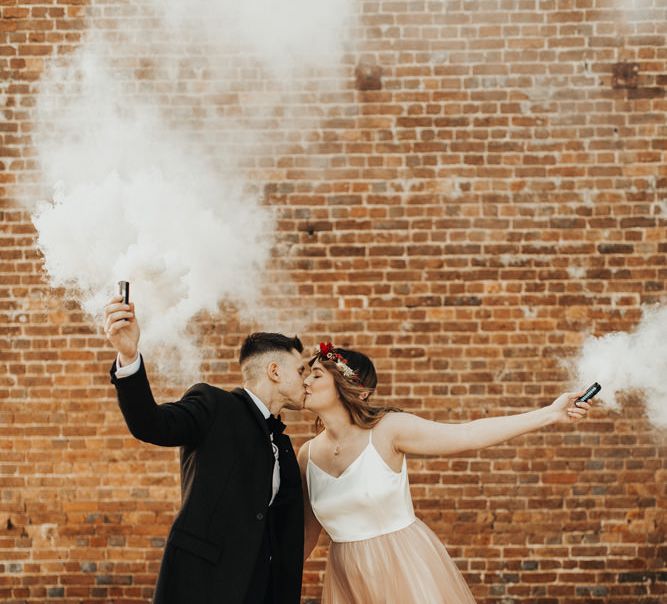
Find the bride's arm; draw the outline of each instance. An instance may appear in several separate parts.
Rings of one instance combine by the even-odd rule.
[[[481,419],[459,424],[449,424],[426,420],[408,413],[389,413],[383,421],[397,451],[407,454],[430,455],[448,455],[470,450],[482,449],[555,423],[565,422],[570,423],[584,418],[591,406],[587,403],[573,404],[583,392],[562,394],[550,405],[539,409],[514,415]]]
[[[304,509],[304,562],[306,561],[317,544],[321,531],[321,525],[313,513],[309,498],[306,474],[307,468],[309,442],[299,448],[298,461],[300,467],[302,484]]]

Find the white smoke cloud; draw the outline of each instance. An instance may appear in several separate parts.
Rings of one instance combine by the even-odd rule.
[[[189,363],[186,373],[191,375],[200,358],[185,329],[193,317],[201,311],[215,312],[219,299],[254,302],[259,289],[257,284],[272,247],[273,220],[269,209],[259,205],[257,200],[243,195],[242,177],[222,177],[201,153],[197,154],[197,142],[168,129],[158,112],[140,104],[122,104],[123,97],[103,61],[96,57],[83,54],[80,62],[52,71],[52,81],[78,82],[76,91],[63,106],[61,97],[43,96],[40,108],[45,123],[58,124],[53,130],[39,134],[39,159],[47,181],[56,183],[52,203],[40,203],[32,219],[38,231],[38,242],[52,286],[67,288],[89,314],[98,316],[118,279],[130,280],[142,328],[142,349],[156,356],[165,344],[169,351],[165,358],[180,350],[177,360]],[[179,362],[163,366],[166,371],[177,369]]]
[[[580,355],[575,364],[578,386],[588,385],[596,381],[601,384],[602,390],[597,398],[602,400],[612,408],[620,409],[619,394],[624,393],[641,393],[645,400],[647,414],[650,421],[657,427],[663,429],[667,428],[667,307],[645,308],[643,319],[632,333],[618,332],[601,337],[588,337],[584,343]]]
[[[618,23],[616,35],[631,36],[636,35],[640,36],[649,33],[667,21],[667,3],[663,0],[613,0],[609,7],[613,11],[610,18]],[[660,29],[656,29],[656,34]]]
[[[644,21],[655,22],[663,22],[667,15],[667,8],[662,0],[614,0],[614,4],[617,10],[621,11],[621,16],[625,22],[640,22]]]
[[[201,359],[187,325],[201,311],[215,312],[221,299],[251,309],[255,316],[265,268],[275,241],[275,216],[252,191],[261,190],[261,182],[250,182],[241,165],[261,149],[267,131],[289,127],[290,103],[305,86],[317,91],[319,80],[309,80],[309,70],[336,69],[345,47],[344,27],[352,9],[352,0],[324,3],[298,1],[286,7],[270,0],[191,2],[147,0],[143,5],[128,5],[123,13],[130,28],[100,17],[114,8],[92,4],[90,30],[77,52],[54,61],[40,83],[34,135],[44,182],[54,189],[49,201],[37,204],[33,218],[51,285],[65,288],[90,315],[98,317],[118,280],[128,280],[142,330],[142,351],[163,358],[162,371],[194,375]],[[137,10],[136,18],[128,17],[127,10]]]
[[[314,2],[310,0],[291,0],[287,3],[276,0],[252,0],[240,2],[236,0],[192,0],[185,2],[174,0],[149,0],[168,27],[182,32],[191,31],[200,42],[212,43],[220,49],[227,47],[230,41],[237,47],[252,55],[273,73],[283,78],[293,75],[304,68],[330,66],[332,57],[339,57],[345,45],[349,43],[347,27],[356,8],[356,3],[349,0],[332,0],[325,2]]]

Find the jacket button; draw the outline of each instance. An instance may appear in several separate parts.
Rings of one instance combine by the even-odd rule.
[[[262,520],[264,518],[264,514],[260,512],[260,513],[257,514],[256,517],[258,520]]]

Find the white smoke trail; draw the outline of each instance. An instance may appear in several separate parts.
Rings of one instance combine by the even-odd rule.
[[[53,70],[70,83],[74,69],[82,85],[77,95],[63,107],[46,107],[47,97],[42,97],[41,110],[57,118],[56,136],[44,136],[39,147],[41,164],[48,181],[57,183],[52,202],[40,204],[33,218],[52,286],[68,288],[90,315],[98,315],[119,279],[130,280],[142,328],[142,349],[156,355],[162,346],[181,352],[178,358],[189,363],[186,373],[190,374],[200,359],[185,328],[199,311],[215,312],[218,301],[225,297],[236,302],[255,301],[261,270],[269,256],[273,227],[272,214],[254,199],[242,196],[242,178],[220,177],[204,156],[197,156],[195,142],[168,130],[156,111],[138,104],[121,106],[122,97],[102,61],[86,55],[76,67]]]
[[[191,0],[186,3],[178,0],[149,0],[168,26],[183,33],[189,31],[198,39],[223,50],[232,41],[235,46],[252,55],[272,73],[283,79],[295,76],[296,72],[312,67],[319,68],[331,65],[331,59],[340,57],[347,38],[346,28],[355,9],[355,3],[350,0],[332,0],[325,2],[314,2],[310,0],[291,0],[287,3],[276,0],[252,0],[240,2],[236,0]],[[218,62],[217,68],[226,67]]]
[[[641,392],[644,396],[648,418],[657,427],[661,429],[667,428],[667,307],[645,308],[643,319],[632,333],[620,332],[612,333],[602,337],[589,337],[584,343],[579,357],[576,362],[577,385],[588,385],[596,381],[602,385],[602,390],[598,397],[612,408],[618,409],[620,405],[618,398],[622,392]]]
[[[626,22],[650,22],[662,24],[667,16],[667,7],[663,0],[614,0],[613,4],[621,13],[622,19]]]
[[[275,240],[275,216],[250,190],[261,190],[261,182],[249,186],[242,164],[261,150],[265,133],[289,127],[289,101],[309,83],[307,70],[336,68],[345,47],[342,28],[350,14],[351,0],[335,3],[296,2],[302,12],[297,16],[267,0],[204,2],[185,3],[147,0],[140,15],[148,9],[150,18],[129,19],[133,26],[121,35],[117,22],[109,32],[104,29],[109,20],[91,18],[92,27],[77,53],[53,62],[40,84],[34,137],[45,182],[55,186],[51,201],[38,204],[33,219],[52,286],[65,287],[89,314],[98,317],[117,280],[129,280],[142,330],[142,350],[163,360],[160,370],[193,376],[201,358],[187,329],[193,317],[202,311],[215,313],[222,299],[256,312],[266,264]],[[322,84],[314,79],[309,85],[313,90]],[[101,4],[103,14],[111,10],[108,4]],[[232,102],[220,96],[231,91]],[[249,55],[238,55],[239,49],[248,49]],[[261,120],[273,120],[273,130]]]

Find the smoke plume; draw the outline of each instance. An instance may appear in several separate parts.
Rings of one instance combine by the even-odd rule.
[[[51,188],[47,200],[36,205],[33,218],[51,285],[65,288],[91,316],[98,319],[118,280],[128,280],[142,330],[141,350],[171,360],[162,370],[192,374],[201,360],[188,327],[196,313],[216,311],[221,300],[256,310],[275,236],[275,216],[260,197],[261,186],[252,159],[265,151],[272,137],[294,127],[295,116],[309,117],[298,101],[302,91],[331,86],[331,78],[318,80],[314,73],[335,73],[345,47],[344,27],[351,13],[350,2],[316,3],[299,0],[286,6],[267,0],[191,2],[149,0],[143,4],[113,5],[92,3],[88,33],[74,54],[53,61],[40,83],[34,138],[44,182]],[[116,8],[119,21],[108,19]]]
[[[638,393],[644,396],[648,419],[657,427],[663,429],[667,427],[667,307],[645,309],[642,320],[633,332],[615,332],[602,337],[589,337],[584,343],[579,357],[576,362],[577,382],[582,388],[596,381],[600,383],[603,389],[597,397],[614,409],[620,408],[619,396],[623,393]]]

